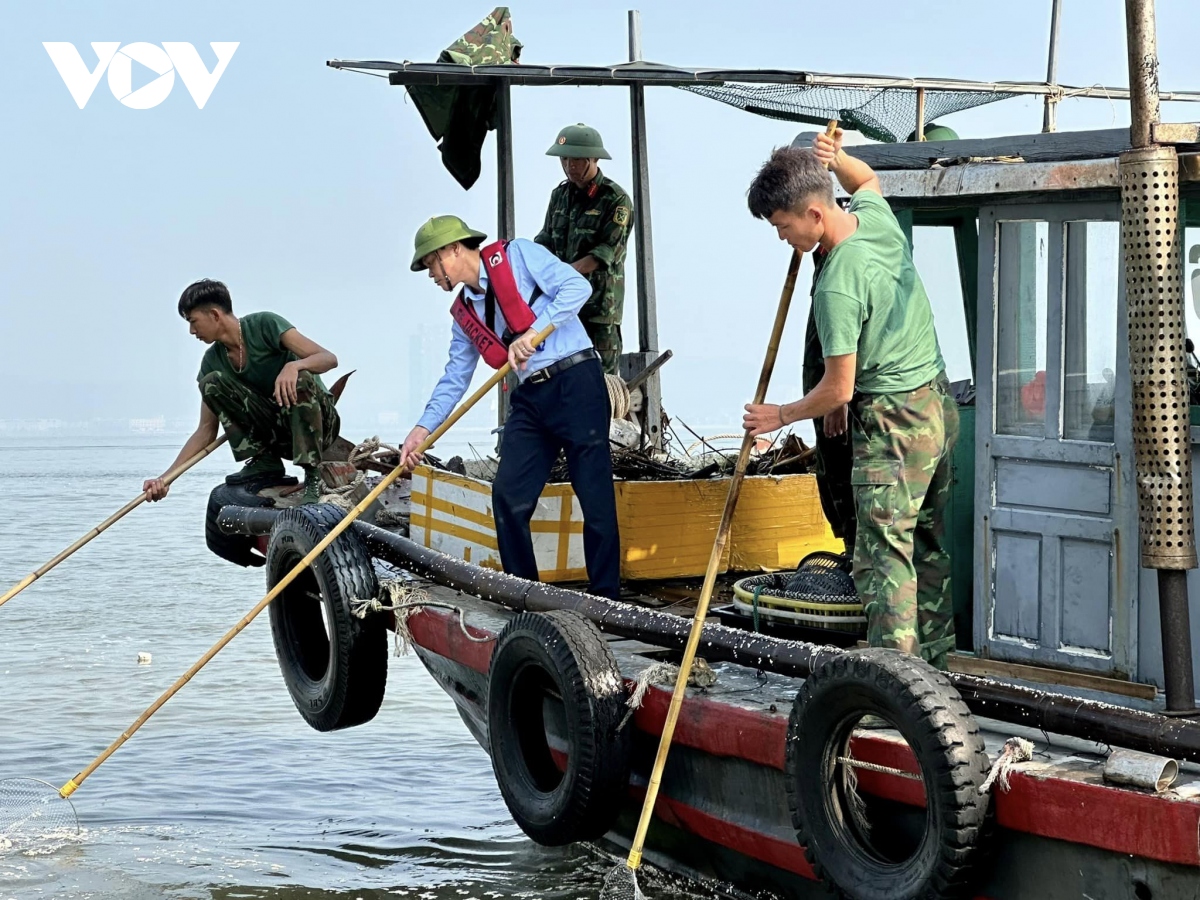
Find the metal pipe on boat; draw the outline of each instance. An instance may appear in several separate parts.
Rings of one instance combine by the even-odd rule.
[[[597,624],[605,632],[659,646],[683,648],[691,623],[684,618],[541,583],[530,582],[498,572],[487,571],[367,523],[357,522],[352,526],[365,541],[371,554],[437,583],[519,611],[575,610]],[[946,673],[974,714],[1076,738],[1200,762],[1200,723],[958,673]],[[730,662],[801,679],[843,650],[787,640],[706,623],[702,640],[703,655],[710,661]]]
[[[1053,89],[1057,88],[1057,64],[1059,33],[1059,28],[1061,17],[1061,0],[1053,0],[1048,56],[1047,75],[1046,82],[1048,88]],[[1048,92],[1044,99],[1043,132],[1056,132],[1056,115],[1059,98]]]
[[[1166,792],[1178,777],[1179,767],[1175,760],[1159,756],[1120,749],[1112,751],[1106,761],[1103,774],[1104,780],[1117,784],[1128,785],[1158,793]]]
[[[1186,570],[1198,567],[1195,544],[1188,386],[1185,370],[1181,237],[1179,230],[1179,166],[1175,147],[1153,144],[1153,127],[1160,117],[1154,0],[1126,0],[1126,15],[1132,149],[1120,155],[1123,259],[1128,312],[1129,362],[1133,400],[1134,439],[1139,506],[1142,566],[1157,571],[1167,713],[1196,714]]]

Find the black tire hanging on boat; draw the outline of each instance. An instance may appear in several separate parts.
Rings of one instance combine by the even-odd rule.
[[[382,615],[372,613],[360,619],[351,612],[351,600],[375,598],[379,587],[370,557],[357,534],[346,530],[270,604],[269,613],[276,654],[285,683],[300,715],[317,731],[330,731],[363,724],[374,717],[382,702],[386,686],[388,646],[386,622]],[[273,586],[311,550],[345,514],[332,505],[307,505],[283,511],[272,527],[267,554],[268,586]]]
[[[540,845],[556,846],[598,838],[611,829],[628,793],[632,728],[618,729],[625,712],[626,693],[617,663],[598,627],[577,613],[563,610],[540,613],[520,613],[500,633],[490,666],[488,690],[488,728],[491,759],[499,787],[512,816],[524,832]],[[556,727],[563,745],[552,748],[546,726]]]
[[[988,795],[979,792],[990,766],[975,720],[945,675],[918,659],[890,649],[872,648],[850,651],[830,661],[809,676],[794,701],[789,723],[786,752],[786,779],[789,805],[799,840],[818,876],[832,886],[838,896],[853,900],[945,900],[969,896],[985,850],[990,827]],[[922,776],[925,795],[924,831],[906,859],[888,859],[871,845],[856,822],[854,781],[847,785],[846,767],[837,758],[850,756],[849,739],[861,716],[879,716],[898,730],[911,748]]]
[[[256,552],[257,544],[255,537],[225,534],[217,525],[217,519],[222,509],[227,506],[237,506],[255,508],[274,506],[274,501],[247,490],[246,486],[220,483],[211,491],[207,506],[205,524],[205,538],[208,549],[219,557],[244,567],[257,567],[265,564],[265,558]]]

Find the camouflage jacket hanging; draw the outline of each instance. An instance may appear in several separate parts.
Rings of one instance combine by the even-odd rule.
[[[488,130],[493,129],[497,89],[495,84],[479,85],[410,85],[408,92],[433,138],[438,141],[444,165],[464,189],[469,189],[480,176],[482,146]],[[496,7],[493,12],[439,55],[438,62],[468,65],[502,65],[517,63],[522,45],[513,34],[512,20],[507,7]]]

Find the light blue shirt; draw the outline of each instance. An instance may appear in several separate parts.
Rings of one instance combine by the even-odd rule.
[[[525,239],[514,239],[508,244],[507,253],[518,289],[524,299],[532,296],[536,286],[543,292],[531,306],[536,318],[532,328],[539,332],[552,323],[555,329],[528,362],[525,370],[516,372],[522,382],[533,373],[562,359],[593,346],[577,314],[592,294],[591,283],[572,267],[553,256],[546,248]],[[480,357],[479,352],[457,322],[453,322],[451,342],[447,364],[418,423],[431,432],[445,420],[466,393]],[[484,301],[488,280],[482,260],[480,266],[480,292],[464,285],[464,295],[482,321],[485,316]],[[503,335],[507,327],[498,301],[495,312],[497,334]]]

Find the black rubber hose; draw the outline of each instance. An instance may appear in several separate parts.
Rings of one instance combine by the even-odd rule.
[[[691,626],[688,619],[545,584],[528,581],[468,564],[367,523],[357,522],[352,526],[366,542],[371,554],[442,585],[521,611],[575,610],[596,623],[605,632],[661,646],[682,649]],[[973,713],[984,717],[1105,744],[1200,762],[1200,723],[977,677],[949,672],[948,676]],[[710,661],[724,661],[804,679],[812,670],[843,652],[837,648],[781,639],[707,623],[702,633],[701,652]]]
[[[222,508],[216,519],[217,526],[221,532],[227,535],[260,536],[268,535],[276,519],[284,510],[273,508],[257,508],[229,505]]]

